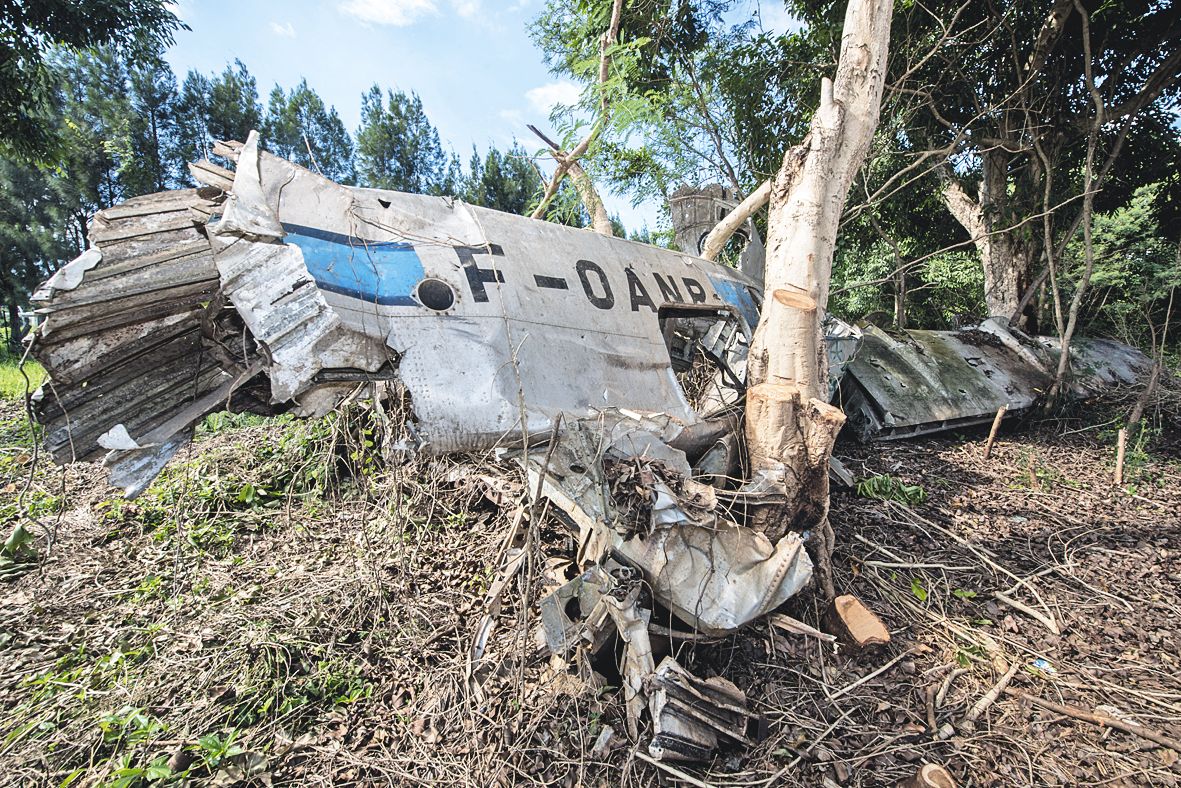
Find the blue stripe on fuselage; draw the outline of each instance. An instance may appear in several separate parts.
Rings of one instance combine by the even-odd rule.
[[[736,308],[746,320],[750,329],[753,330],[759,322],[759,310],[748,288],[742,284],[725,278],[707,275],[715,290],[724,302]]]
[[[404,242],[383,242],[369,241],[300,225],[284,224],[285,242],[300,247],[307,268],[319,287],[327,291],[382,305],[418,306],[412,295],[425,274],[422,264],[412,245]]]

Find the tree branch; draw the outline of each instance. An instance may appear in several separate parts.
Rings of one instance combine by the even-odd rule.
[[[771,181],[767,180],[734,208],[713,228],[704,240],[701,255],[703,259],[715,261],[732,235],[758,210],[768,203],[771,192]],[[792,149],[797,150],[800,146]]]
[[[584,155],[607,121],[610,109],[605,87],[609,77],[610,50],[617,42],[624,0],[614,0],[609,28],[600,39],[599,87],[600,91],[600,116],[587,135],[568,153],[563,153],[560,147],[540,134],[534,126],[529,128],[546,140],[555,154],[557,168],[539,203],[530,216],[535,219],[542,219],[559,188],[562,178],[569,172],[580,157]],[[591,185],[590,191],[597,201],[597,205],[586,204],[597,230],[601,232],[596,210],[606,214],[601,201]],[[583,173],[583,187],[577,187],[581,196],[586,186],[590,186],[590,178]],[[606,226],[611,227],[608,218]],[[613,234],[609,229],[606,234]]]

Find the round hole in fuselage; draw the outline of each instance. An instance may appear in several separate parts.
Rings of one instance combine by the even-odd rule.
[[[423,306],[436,311],[444,311],[451,308],[455,302],[455,291],[449,284],[439,279],[428,278],[421,281],[417,288],[417,298]]]

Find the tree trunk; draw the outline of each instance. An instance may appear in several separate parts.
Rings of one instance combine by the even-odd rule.
[[[763,311],[751,345],[748,367],[746,433],[752,476],[773,481],[783,494],[782,503],[764,506],[753,513],[753,521],[774,538],[790,530],[808,530],[817,535],[816,553],[820,586],[829,599],[834,595],[829,558],[833,536],[828,521],[828,460],[845,414],[828,404],[827,362],[820,324],[829,293],[833,254],[839,221],[853,179],[864,160],[877,125],[884,82],[893,0],[851,0],[847,7],[836,81],[822,80],[821,99],[806,143],[789,150],[771,188]]]
[[[10,354],[19,357],[22,351],[22,341],[24,336],[23,327],[19,313],[19,308],[15,294],[6,299],[6,305],[8,328],[7,344]]]
[[[983,153],[983,170],[978,199],[972,199],[951,176],[946,178],[942,194],[946,207],[969,234],[981,257],[985,283],[985,302],[988,316],[1002,316],[1007,319],[1018,311],[1030,265],[1030,251],[1005,224],[1008,181],[1008,153],[999,149],[992,149]]]

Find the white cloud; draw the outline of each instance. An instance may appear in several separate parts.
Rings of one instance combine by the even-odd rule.
[[[438,9],[433,0],[348,0],[339,6],[342,11],[363,21],[379,25],[406,26],[413,24],[418,18],[426,14],[436,13]]]
[[[573,83],[566,81],[561,81],[534,88],[526,92],[525,96],[534,110],[548,117],[555,104],[572,105],[578,101],[582,90]]]
[[[452,5],[457,14],[461,17],[466,18],[471,18],[477,15],[481,10],[481,0],[452,0]]]
[[[285,38],[296,38],[296,32],[291,22],[282,24],[273,21],[269,23],[270,30],[277,36]]]

